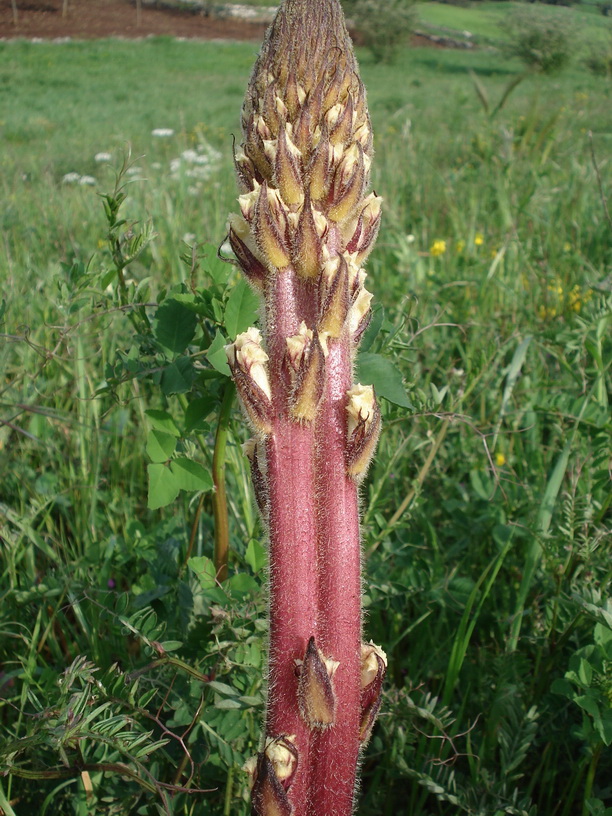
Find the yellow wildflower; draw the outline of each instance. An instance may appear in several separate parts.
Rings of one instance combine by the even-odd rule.
[[[502,452],[498,452],[495,457],[496,466],[501,467],[505,465],[507,460],[505,456]]]
[[[557,313],[557,309],[554,307],[547,307],[541,304],[538,309],[538,315],[541,320],[550,319],[556,317]]]
[[[577,313],[581,311],[582,305],[582,295],[581,290],[579,285],[575,285],[570,292],[568,298],[568,304],[570,308]]]
[[[433,242],[430,248],[430,256],[435,257],[442,255],[446,252],[447,246],[445,240],[438,239]]]
[[[456,252],[460,254],[464,251],[466,244],[465,240],[461,239],[457,241],[455,249],[456,249]]]
[[[475,234],[474,241],[475,246],[481,246],[484,242],[484,237],[482,233],[479,232]]]
[[[563,251],[566,253],[570,252],[572,248],[572,246],[570,242],[566,241],[563,246]]]

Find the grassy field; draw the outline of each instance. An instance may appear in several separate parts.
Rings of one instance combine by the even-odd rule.
[[[7,814],[201,814],[246,816],[249,811],[243,761],[256,751],[263,706],[262,668],[265,650],[265,549],[240,445],[247,435],[239,410],[231,412],[226,452],[231,550],[230,580],[220,588],[212,578],[213,507],[205,478],[194,475],[165,507],[146,476],[170,456],[187,457],[209,472],[227,382],[215,352],[236,327],[237,275],[214,256],[236,196],[230,149],[256,48],[248,44],[157,41],[50,44],[0,43],[0,451],[0,812]],[[474,72],[492,110],[522,67],[490,51],[404,50],[395,66],[375,65],[367,53],[359,54],[375,130],[374,188],[385,198],[384,227],[368,267],[377,306],[358,367],[380,379],[384,421],[379,453],[363,491],[366,633],[389,653],[389,673],[382,713],[363,761],[362,816],[435,815],[608,816],[612,811],[612,663],[610,434],[611,296],[611,85],[575,64],[560,77],[524,79],[497,114],[487,114],[468,71]],[[186,335],[167,337],[167,293],[182,299],[206,291],[206,319],[175,306]],[[124,164],[123,226],[104,213],[117,202],[116,176]],[[402,372],[384,380],[380,358],[381,354]]]
[[[417,4],[420,23],[426,27],[454,30],[458,32],[469,31],[477,42],[502,42],[507,38],[506,19],[515,10],[525,6],[517,2],[488,2],[484,1],[466,5],[454,5],[436,2],[425,2]],[[606,38],[607,21],[601,14],[596,3],[570,7],[560,6],[549,6],[546,11],[551,15],[567,21],[575,28],[578,49],[588,49],[590,43]]]

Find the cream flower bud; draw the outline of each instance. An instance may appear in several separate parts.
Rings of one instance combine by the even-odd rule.
[[[276,110],[278,114],[281,119],[286,120],[288,113],[287,108],[282,99],[277,95],[275,98],[275,104]]]
[[[342,104],[338,103],[330,108],[326,114],[325,121],[330,131],[334,128],[343,110]]]
[[[258,385],[268,398],[271,398],[271,390],[267,370],[264,364],[269,360],[268,356],[261,345],[262,339],[260,331],[254,327],[250,327],[247,331],[238,335],[234,344],[225,347],[233,352],[228,351],[228,358],[232,352],[234,356],[234,362],[238,364],[242,370],[249,374],[252,380]]]
[[[367,424],[371,422],[374,416],[376,409],[376,403],[373,386],[369,385],[362,385],[358,383],[346,392],[349,398],[347,406],[348,418],[348,432],[350,436],[357,427],[363,423]]]
[[[303,358],[305,352],[313,338],[313,331],[307,328],[306,322],[302,321],[298,334],[288,337],[286,341],[287,345],[287,350],[290,363],[293,369],[297,371]]]
[[[363,319],[369,311],[373,294],[362,286],[359,290],[357,296],[349,310],[349,330],[352,334],[356,333]]]
[[[371,641],[367,644],[362,644],[361,649],[361,687],[363,689],[370,685],[377,677],[380,671],[381,665],[386,669],[387,663],[387,658],[386,653]]]
[[[347,392],[348,435],[346,451],[347,474],[358,483],[364,478],[376,446],[380,429],[381,419],[380,410],[378,406],[372,386],[365,386],[357,384]]]
[[[258,182],[254,181],[254,187],[252,191],[243,194],[238,197],[238,201],[243,217],[249,222],[251,221],[254,215],[255,206],[258,199],[260,186]]]
[[[271,138],[272,134],[262,115],[259,115],[256,119],[255,124],[256,130],[259,135],[264,142]]]
[[[256,755],[248,759],[243,763],[242,770],[248,775],[249,779],[249,788],[252,789],[255,781],[257,766],[258,761]]]
[[[291,777],[295,770],[297,763],[297,750],[295,746],[295,735],[272,738],[267,737],[264,751],[265,755],[270,761],[274,769],[277,778],[281,783]]]

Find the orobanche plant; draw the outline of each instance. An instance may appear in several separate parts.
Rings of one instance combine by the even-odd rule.
[[[268,700],[264,741],[259,755],[252,762],[252,812],[258,816],[348,816],[353,812],[358,758],[378,711],[386,658],[380,647],[362,642],[361,571],[358,489],[376,445],[381,417],[372,386],[353,383],[353,358],[369,319],[371,294],[366,290],[364,265],[379,228],[381,199],[367,190],[372,153],[372,136],[365,95],[338,0],[285,0],[268,32],[248,86],[242,114],[243,143],[235,156],[241,213],[230,217],[230,242],[246,277],[263,297],[263,334],[251,327],[226,348],[236,387],[255,434],[248,450],[256,496],[268,528],[270,572],[270,626]]]

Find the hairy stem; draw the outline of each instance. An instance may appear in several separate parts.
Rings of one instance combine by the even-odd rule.
[[[345,453],[347,430],[346,393],[352,381],[349,339],[346,335],[330,347],[327,363],[328,374],[323,406],[317,424],[317,467],[318,573],[319,579],[318,612],[319,645],[324,654],[332,655],[339,665],[334,675],[334,685],[337,698],[336,718],[333,727],[320,732],[315,740],[312,772],[311,803],[312,812],[335,816],[352,813],[356,769],[360,740],[361,557],[357,487],[347,475]]]

